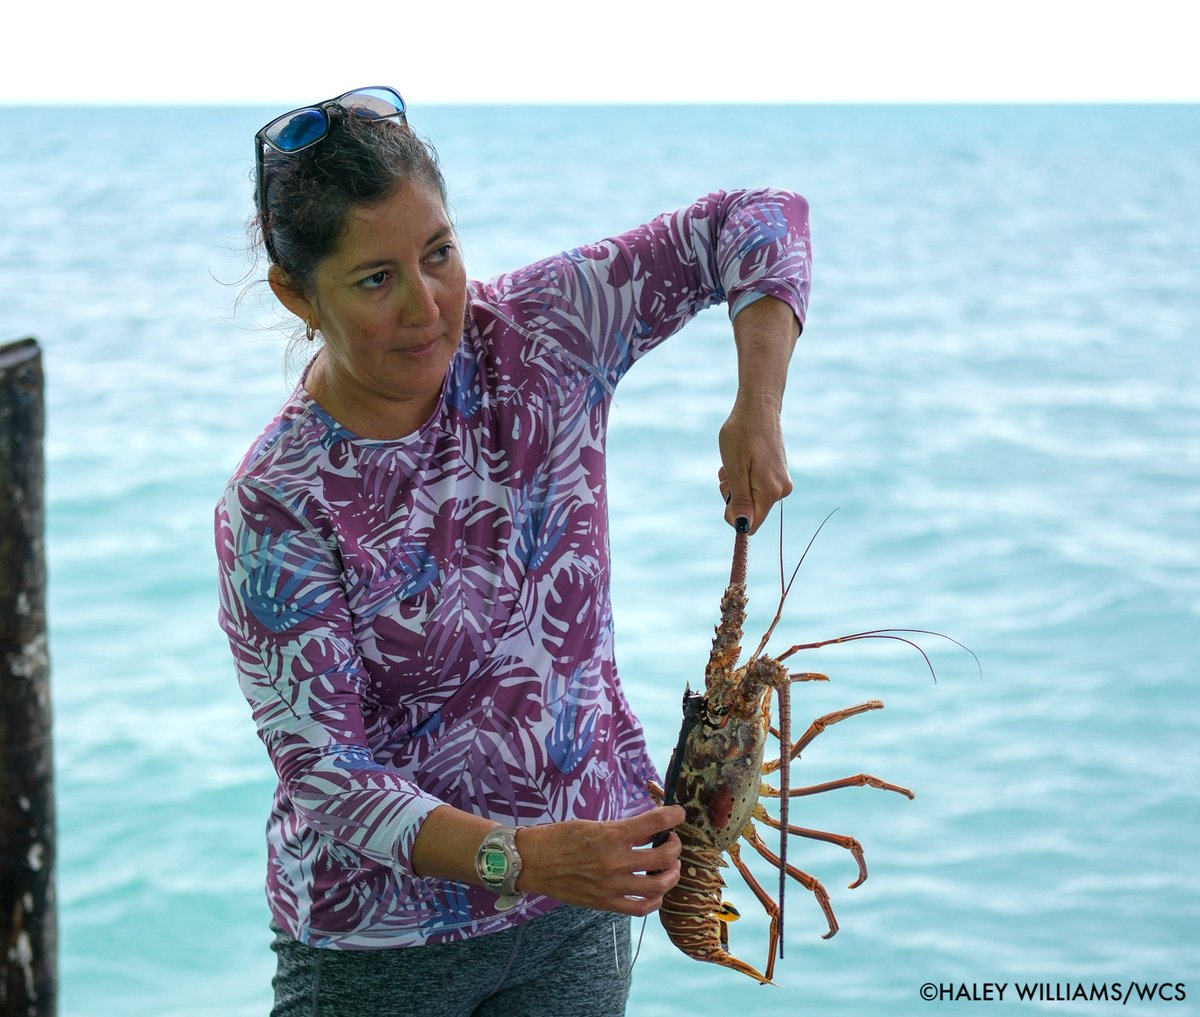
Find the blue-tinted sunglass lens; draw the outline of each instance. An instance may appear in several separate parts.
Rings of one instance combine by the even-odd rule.
[[[326,114],[321,110],[313,108],[300,111],[268,128],[266,132],[266,138],[282,152],[296,152],[320,140],[328,130],[328,120]]]
[[[346,109],[360,116],[371,118],[381,118],[392,117],[405,112],[405,104],[399,94],[389,88],[369,88],[356,91],[342,97],[339,103]]]

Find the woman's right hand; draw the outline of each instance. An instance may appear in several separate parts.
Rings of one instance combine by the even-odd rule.
[[[684,808],[673,804],[622,820],[600,822],[577,820],[520,828],[515,842],[522,859],[522,870],[516,884],[519,891],[546,895],[564,903],[634,916],[646,916],[661,907],[663,896],[679,881],[681,842],[673,831],[659,847],[646,847],[658,834],[669,830],[685,820]]]

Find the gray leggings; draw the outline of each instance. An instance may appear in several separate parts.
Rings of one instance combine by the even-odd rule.
[[[342,951],[313,948],[296,942],[276,928],[272,948],[277,955],[273,1017],[501,1017],[569,1014],[573,1017],[618,1017],[625,1013],[630,967],[630,921],[624,916],[561,905],[548,914],[510,930],[456,943],[408,948]]]

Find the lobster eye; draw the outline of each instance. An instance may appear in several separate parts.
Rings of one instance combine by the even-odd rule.
[[[706,712],[705,723],[711,727],[723,727],[729,712],[729,707],[710,705]]]

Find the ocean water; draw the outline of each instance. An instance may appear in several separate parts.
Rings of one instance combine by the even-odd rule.
[[[831,941],[813,897],[794,884],[787,896],[786,952],[771,988],[679,955],[653,918],[644,928],[629,1013],[651,1017],[744,1009],[763,1015],[926,1015],[920,987],[1009,986],[995,1011],[1199,1013],[1200,705],[1200,107],[949,107],[433,108],[412,115],[441,150],[471,274],[481,277],[627,227],[715,188],[768,183],[798,189],[811,199],[815,268],[811,315],[790,371],[785,429],[796,492],[752,541],[750,632],[763,631],[778,607],[780,558],[791,568],[822,518],[835,507],[786,600],[773,649],[886,625],[936,629],[971,647],[982,666],[950,641],[921,636],[937,680],[912,648],[885,641],[805,651],[797,667],[828,672],[829,685],[795,687],[794,724],[871,697],[887,707],[828,729],[794,768],[794,782],[814,783],[864,771],[915,789],[915,801],[865,788],[798,799],[792,822],[859,838],[871,878],[849,891],[855,867],[841,848],[794,838],[789,857],[827,885],[842,929]],[[290,388],[284,335],[246,243],[253,133],[272,109],[0,109],[0,340],[37,335],[47,369],[48,562],[59,825],[60,1012],[68,1017],[252,1017],[270,1008],[262,830],[273,782],[216,626],[210,512],[227,474]],[[619,390],[609,446],[618,662],[661,767],[674,744],[683,687],[699,682],[732,546],[716,491],[716,435],[735,388],[727,318],[713,309],[637,367]],[[1110,983],[1184,983],[1185,1002],[1020,1002],[1016,983],[1048,984],[1047,996]],[[731,928],[734,952],[757,965],[766,959],[766,921],[734,873],[729,892],[745,916]]]

